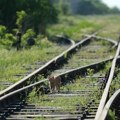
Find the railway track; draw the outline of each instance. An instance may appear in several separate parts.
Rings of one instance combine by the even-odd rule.
[[[33,76],[40,74],[40,69],[39,69],[32,74],[27,77],[20,82],[2,92],[1,91],[0,106],[0,113],[1,119],[14,120],[40,119],[71,119],[75,120],[80,119],[94,119],[100,101],[101,95],[103,91],[100,91],[100,88],[99,79],[104,78],[107,71],[104,66],[108,63],[107,62],[112,60],[112,55],[114,55],[114,51],[110,51],[111,45],[110,43],[108,47],[108,42],[104,40],[102,44],[102,40],[100,41],[92,40],[93,36],[93,35],[88,37],[79,43],[78,43],[62,54],[49,63],[49,74],[58,75],[60,75],[62,79],[62,85],[60,93],[48,94],[37,96],[34,89],[32,93],[33,86],[42,85],[44,81],[47,87],[48,83],[47,80],[45,80],[29,85],[29,84],[33,82],[30,82],[23,87],[20,83],[24,84],[27,83],[23,81],[25,81],[33,79]],[[53,69],[51,71],[51,65],[54,69],[54,72]],[[76,53],[74,56],[70,54],[74,53]],[[17,88],[16,85],[21,85]],[[85,65],[87,66],[82,67],[80,66]],[[30,99],[31,97],[29,96],[32,96],[32,100]],[[80,63],[84,63],[85,64],[80,64]],[[48,68],[46,68],[47,70],[48,72]],[[62,69],[57,69],[60,68]],[[104,68],[104,73],[103,71]]]

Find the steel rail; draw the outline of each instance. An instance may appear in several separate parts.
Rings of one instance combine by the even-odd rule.
[[[54,66],[55,68],[55,64],[57,64],[61,62],[61,63],[71,55],[71,53],[75,52],[76,50],[76,49],[80,48],[80,47],[88,42],[89,42],[89,41],[93,36],[94,35],[98,33],[95,33],[90,36],[82,40],[78,43],[74,45],[73,45],[68,49],[56,57],[51,60],[41,67],[33,72],[33,73],[30,74],[24,78],[20,80],[14,84],[10,86],[4,90],[0,92],[0,97],[6,94],[22,87],[28,82],[26,81],[31,81],[31,79],[39,74],[47,73],[47,70],[50,69],[51,66],[52,70]],[[67,57],[64,57],[65,56]]]
[[[116,99],[120,98],[120,89],[116,91],[111,97],[106,104],[103,110],[99,119],[101,120],[105,120],[105,119],[107,116],[109,110],[114,104],[116,100]]]
[[[117,57],[119,56],[120,48],[120,43],[119,43],[115,56],[112,62],[112,67],[111,68],[109,77],[105,88],[100,102],[97,112],[95,118],[95,120],[100,120],[100,117],[104,107],[107,100],[109,90],[114,74],[115,67],[116,65]]]

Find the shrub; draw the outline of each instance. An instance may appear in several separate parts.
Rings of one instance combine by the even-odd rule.
[[[14,34],[8,33],[5,31],[7,30],[5,26],[0,25],[0,45],[4,46],[5,48],[9,49],[13,46],[12,45],[15,41],[15,37],[12,35]]]
[[[27,40],[32,37],[35,36],[35,32],[31,29],[28,29],[24,35],[22,37],[22,45],[25,46],[27,45]]]
[[[2,25],[0,25],[0,38],[3,38],[6,32],[6,27]]]

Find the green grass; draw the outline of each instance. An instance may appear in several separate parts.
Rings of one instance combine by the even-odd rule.
[[[116,90],[117,91],[119,88],[120,90],[120,68],[118,67],[116,67],[115,70],[115,74],[116,74],[113,80],[112,81],[110,88],[111,93],[110,96],[112,96]]]
[[[85,97],[76,97],[78,96],[70,97],[64,97],[50,98],[52,99],[45,97],[47,96],[42,96],[41,98],[40,96],[38,100],[36,97],[32,99],[34,100],[28,103],[33,103],[37,106],[43,106],[52,107],[56,107],[60,108],[64,111],[65,110],[72,111],[70,110],[75,110],[76,108],[76,106],[79,102],[81,105],[82,106],[83,106],[88,102]]]
[[[118,37],[120,29],[119,23],[120,19],[120,16],[118,15],[107,15],[103,16],[99,15],[98,16],[94,15],[90,16],[60,16],[60,18],[59,23],[51,26],[51,25],[48,27],[47,32],[50,36],[57,34],[67,35],[68,36],[74,40],[76,41],[81,39],[84,34],[90,34],[97,30],[99,30],[99,28],[104,28],[104,31],[101,31],[98,35],[105,37],[111,38],[115,40],[118,40]]]
[[[113,39],[117,41],[118,41],[118,38],[120,34],[119,30],[120,32],[120,26],[118,25],[120,20],[120,16],[118,15],[109,15],[102,18],[105,20],[100,19],[104,22],[105,26],[104,30],[99,33],[99,35],[105,37]]]
[[[66,35],[73,39],[74,40],[81,40],[79,39],[83,36],[82,35],[87,33],[91,33],[100,28],[100,24],[99,26],[98,24],[88,20],[88,19],[85,18],[87,17],[79,16],[75,16],[77,17],[71,16],[66,16],[68,17],[59,16],[61,17],[59,23],[55,25],[48,27],[47,32],[50,36],[57,34]]]

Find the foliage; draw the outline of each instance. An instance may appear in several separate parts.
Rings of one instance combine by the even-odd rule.
[[[38,35],[36,39],[36,43],[41,49],[46,48],[48,48],[52,46],[51,42],[49,41],[47,37],[45,37],[41,39],[38,38],[42,36]]]
[[[82,1],[84,0],[80,0],[79,5],[78,13],[83,15],[94,14],[101,14],[108,13],[109,9],[105,4],[101,3],[101,1],[99,0],[91,0],[93,1],[86,0]]]
[[[17,11],[17,16],[16,25],[17,25],[19,30],[21,31],[23,26],[23,22],[26,20],[24,20],[27,15],[25,11],[21,10],[23,11]]]
[[[67,15],[70,14],[71,10],[70,12],[70,2],[69,2],[66,0],[58,0],[60,1],[56,0],[51,1],[55,4],[54,5],[59,12],[59,13],[63,15]]]
[[[6,46],[7,48],[11,48],[13,43],[15,42],[15,36],[14,38],[13,34],[9,33],[6,33],[3,40],[2,44]]]
[[[35,36],[35,32],[31,29],[28,29],[25,33],[24,35],[23,33],[22,40],[22,44],[24,47],[27,46],[27,40],[30,38]]]
[[[112,13],[120,13],[120,11],[117,7],[113,7],[111,10]]]
[[[94,69],[92,69],[88,68],[87,70],[87,74],[91,76],[93,75],[94,71]]]
[[[1,46],[3,46],[7,48],[8,49],[10,49],[12,45],[15,41],[15,36],[14,38],[13,34],[9,33],[7,33],[7,28],[6,27],[1,25],[0,28],[0,42]]]
[[[82,16],[77,16],[76,15],[75,20],[73,16],[67,16],[67,18],[63,16],[60,16],[60,20],[59,20],[58,24],[54,24],[54,25],[48,27],[47,30],[48,35],[51,36],[58,34],[65,36],[69,36],[71,39],[75,40],[80,39],[82,33],[84,32],[86,33],[93,32],[93,30],[98,29],[100,27],[97,23],[93,22],[92,22],[88,20]]]
[[[79,14],[83,15],[98,14],[103,14],[116,13],[120,13],[120,10],[117,8],[110,8],[105,4],[101,1],[103,0],[61,0],[57,3],[59,4],[58,6],[60,7],[58,7],[61,12],[62,10],[63,15],[64,14],[64,10],[71,12],[71,14]],[[56,5],[56,0],[54,0],[53,1]],[[70,4],[65,4],[68,3]]]
[[[109,112],[107,118],[109,120],[115,120],[115,111],[109,110]]]
[[[47,23],[51,23],[56,22],[57,18],[57,13],[55,9],[52,4],[51,4],[49,0],[43,0],[45,1],[41,0],[38,1],[32,0],[27,4],[29,5],[29,9],[25,11],[27,11],[28,12],[30,24],[33,24],[29,26],[32,26],[30,27],[34,26],[34,29],[38,32],[43,33],[41,34],[45,34],[45,30]]]
[[[29,0],[29,1],[23,0],[21,1],[21,0],[13,0],[11,1],[11,0],[2,0],[0,2],[1,9],[0,9],[0,24],[7,26],[9,30],[10,30],[15,27],[15,21],[16,21],[16,18],[18,15],[17,24],[20,29],[22,26],[21,26],[22,23],[25,23],[27,27],[26,29],[28,29],[28,28],[34,28],[36,32],[37,31],[37,32],[45,33],[45,28],[46,28],[46,26],[48,23],[53,23],[53,22],[56,22],[57,19],[57,12],[53,5],[50,3],[50,0]],[[25,17],[26,16],[27,17],[27,19],[25,19],[25,22],[24,22],[23,17]],[[21,12],[17,12],[17,11],[21,11]],[[16,12],[17,12],[17,16],[16,16]],[[15,6],[13,7],[13,5]],[[27,13],[27,16],[26,16]]]
[[[0,26],[0,39],[3,38],[4,34],[5,36],[6,31],[6,27],[1,25]]]

